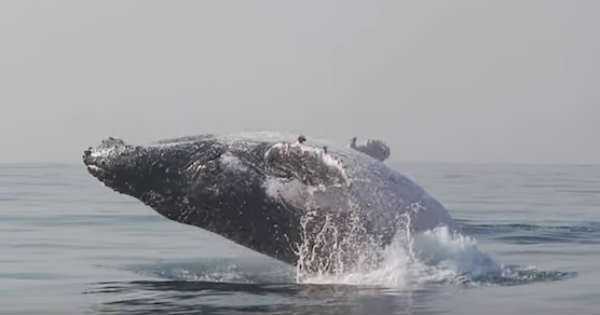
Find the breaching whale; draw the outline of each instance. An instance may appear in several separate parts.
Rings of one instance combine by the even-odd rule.
[[[97,147],[84,150],[83,161],[92,175],[114,190],[137,198],[168,219],[202,228],[266,255],[310,271],[336,272],[359,261],[358,254],[370,248],[385,247],[408,219],[410,229],[425,230],[441,225],[453,225],[447,210],[419,186],[375,158],[349,147],[340,147],[321,141],[294,141],[292,136],[271,133],[254,133],[227,136],[203,135],[158,141],[147,145],[130,145],[119,139],[109,137]]]

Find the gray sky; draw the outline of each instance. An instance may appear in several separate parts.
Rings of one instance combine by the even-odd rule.
[[[381,138],[390,143],[394,160],[433,161],[578,163],[600,163],[600,18],[600,1],[268,1],[5,1],[0,1],[0,162],[31,161],[53,161],[78,162],[82,150],[110,135],[120,137],[129,142],[147,142],[166,137],[204,133],[227,133],[248,130],[287,130],[345,142],[353,135]]]

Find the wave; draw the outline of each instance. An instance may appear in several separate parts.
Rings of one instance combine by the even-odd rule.
[[[557,243],[596,244],[600,244],[600,222],[591,222],[575,223],[571,225],[548,225],[509,223],[503,224],[477,224],[467,220],[457,220],[463,232],[481,239],[487,239],[514,244],[519,244],[523,245],[530,244]]]

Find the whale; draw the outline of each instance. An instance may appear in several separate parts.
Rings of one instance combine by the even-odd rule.
[[[363,255],[389,245],[397,233],[405,230],[420,231],[442,226],[453,226],[453,222],[446,208],[412,180],[389,167],[378,159],[347,146],[338,146],[330,141],[304,138],[300,141],[285,133],[258,132],[229,135],[204,134],[163,140],[141,145],[129,144],[121,139],[109,137],[96,146],[83,151],[83,161],[89,173],[114,191],[134,197],[168,219],[198,227],[221,236],[245,247],[310,272],[339,272],[350,266],[365,262],[365,258],[377,260],[377,255]]]

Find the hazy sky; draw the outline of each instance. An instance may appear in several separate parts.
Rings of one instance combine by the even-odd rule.
[[[246,130],[287,130],[344,142],[354,135],[385,139],[391,146],[394,160],[495,162],[600,163],[600,1],[363,1],[224,1],[0,1],[0,162],[31,161],[79,161],[82,150],[111,135],[136,143],[176,136],[204,133],[228,133]]]

